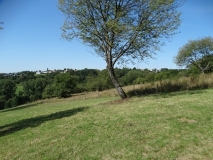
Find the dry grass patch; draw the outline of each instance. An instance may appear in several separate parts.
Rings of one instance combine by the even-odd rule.
[[[185,118],[180,118],[179,121],[182,122],[192,123],[196,123],[198,121],[194,120]]]

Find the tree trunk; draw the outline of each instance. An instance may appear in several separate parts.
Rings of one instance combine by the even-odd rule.
[[[127,97],[127,95],[126,94],[120,85],[114,71],[114,68],[110,66],[107,66],[107,69],[108,71],[113,84],[114,84],[115,87],[118,93],[122,99],[128,98]]]

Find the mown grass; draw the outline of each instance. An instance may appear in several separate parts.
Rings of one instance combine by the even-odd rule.
[[[180,160],[197,159],[213,159],[213,154],[212,150],[213,146],[213,121],[212,117],[213,113],[213,89],[206,90],[187,91],[162,94],[156,94],[138,97],[133,97],[122,102],[118,97],[102,97],[96,98],[76,99],[71,98],[67,99],[53,99],[40,101],[9,110],[0,111],[0,144],[1,148],[0,153],[0,159],[20,159],[24,160],[33,159],[72,159],[76,160],[87,159],[101,159],[105,160],[118,159],[140,159],[149,160],[154,159],[159,160],[175,159]]]

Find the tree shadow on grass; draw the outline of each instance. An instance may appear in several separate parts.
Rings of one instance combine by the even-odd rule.
[[[89,108],[90,107],[78,107],[80,108],[76,108],[68,110],[58,112],[47,115],[44,115],[31,118],[27,119],[24,119],[13,123],[2,126],[0,126],[0,137],[10,134],[14,133],[14,132],[18,131],[31,127],[31,128],[36,127],[48,121],[50,121],[67,117],[69,117],[85,110]]]
[[[26,104],[24,105],[11,108],[2,110],[0,110],[0,114],[2,112],[7,112],[17,110],[22,110],[22,109],[34,107],[38,105],[40,105],[44,102],[38,102],[40,103],[36,103],[32,104],[33,103],[29,104]]]
[[[154,95],[157,96],[160,98],[167,98],[177,96],[191,95],[194,94],[201,94],[205,93],[205,90],[204,90],[198,89],[200,90],[192,90],[178,91],[174,91],[172,92],[160,93]]]

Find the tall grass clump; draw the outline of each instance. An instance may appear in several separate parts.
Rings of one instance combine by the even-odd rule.
[[[212,88],[213,86],[213,74],[200,74],[202,75],[187,77],[183,77],[173,80],[170,79],[166,80],[158,81],[150,83],[140,84],[138,85],[134,85],[134,87],[130,88],[131,87],[127,88],[126,89],[129,96],[144,94],[163,93],[165,93],[179,91],[191,90],[202,89]]]

